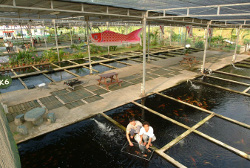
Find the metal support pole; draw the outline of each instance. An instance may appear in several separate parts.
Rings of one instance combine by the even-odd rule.
[[[21,30],[22,39],[23,41],[23,46],[24,44],[24,40],[22,27],[22,23],[20,24]]]
[[[159,38],[159,45],[163,44],[162,43],[162,31],[160,29]]]
[[[209,39],[209,46],[208,44],[209,47],[208,48],[212,47],[211,46],[211,42],[212,36],[210,36]]]
[[[32,43],[32,49],[34,47],[32,35],[32,32],[30,23],[27,25],[29,25],[30,33],[31,36],[30,37],[31,45]]]
[[[171,38],[172,34],[172,26],[170,26],[170,32],[169,36],[170,46],[172,45],[172,38],[171,40],[172,36]]]
[[[44,40],[46,48],[47,50],[47,40],[45,34],[45,30],[46,26],[45,28],[44,23],[43,21],[44,31]]]
[[[54,23],[55,35],[55,39],[57,51],[58,57],[58,62],[60,62],[59,50],[58,45],[57,31],[55,20],[54,18],[52,21]]]
[[[128,25],[129,24],[125,23],[125,33],[127,36],[128,32]],[[128,44],[126,42],[126,47],[128,47]]]
[[[187,33],[187,28],[185,27],[186,28],[185,35],[184,48],[184,54],[186,51],[186,45]]]
[[[235,44],[235,48],[233,57],[232,62],[233,64],[235,62],[237,54],[237,48],[239,39],[240,31],[241,27],[242,29],[242,24],[238,29],[237,34],[237,38]]]
[[[109,29],[109,22],[106,22],[107,28],[108,31]],[[110,47],[108,45],[108,54],[109,56],[109,51]]]
[[[206,31],[205,36],[206,34],[205,39],[205,45],[203,59],[203,63],[201,69],[202,74],[204,74],[205,64],[206,54],[208,42],[208,30],[211,23],[211,20],[207,25],[207,29],[204,31]]]
[[[146,14],[147,13],[143,14],[143,78],[141,92],[141,96],[145,96],[145,85],[146,69]]]
[[[71,24],[69,24],[70,32],[71,46],[73,44],[72,33],[71,28]]]
[[[150,45],[150,23],[148,21],[148,62],[150,62],[150,56],[149,52],[150,48],[149,49]]]
[[[183,32],[183,27],[181,27],[181,47],[183,44],[183,36],[182,38]]]
[[[90,74],[92,74],[92,69],[91,60],[90,51],[89,38],[89,21],[88,23],[89,19],[90,18],[86,17],[86,21],[87,33],[87,42],[88,50],[89,64]]]

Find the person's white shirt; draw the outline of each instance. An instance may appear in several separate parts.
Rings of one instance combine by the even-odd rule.
[[[5,47],[9,47],[9,44],[6,42],[4,43]]]
[[[150,125],[149,128],[149,129],[147,133],[145,129],[143,126],[140,130],[139,135],[143,135],[144,134],[150,137],[150,138],[154,137],[153,129]]]

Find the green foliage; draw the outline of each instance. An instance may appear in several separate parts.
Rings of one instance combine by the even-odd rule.
[[[50,61],[50,62],[57,61],[58,60],[57,56],[58,57],[57,53],[51,48],[52,49],[43,52],[42,56],[46,59]]]
[[[17,37],[18,35],[19,37],[23,35],[21,33],[17,33]]]
[[[223,44],[223,40],[226,39],[221,36],[215,36],[213,38],[212,36],[211,42],[213,43],[215,43],[220,44],[218,43]]]
[[[191,44],[192,43],[192,39],[188,38],[186,40],[186,44]]]
[[[47,42],[49,43],[53,42],[51,41],[54,40],[54,39],[51,35],[47,37]]]
[[[91,44],[90,49],[91,54],[103,53],[103,52],[107,51],[107,49],[103,47],[94,45],[92,45]]]
[[[110,46],[110,51],[116,51],[117,50],[117,46]]]
[[[171,41],[176,42],[176,41],[180,41],[181,37],[181,35],[180,34],[176,34],[173,30],[171,36]]]
[[[69,47],[72,49],[81,50],[81,46],[79,45],[73,44]]]
[[[244,39],[244,43],[243,41],[244,45],[250,44],[250,39]]]
[[[195,44],[195,48],[198,48],[203,49],[204,47],[204,42],[202,41],[197,41]]]
[[[158,44],[159,32],[159,30],[157,30],[152,33],[150,33],[151,44],[150,42],[150,44],[154,46]]]
[[[77,52],[79,53],[75,53],[71,55],[71,58],[75,59],[82,58],[85,56],[83,52]]]
[[[52,62],[58,61],[58,55],[56,50],[51,49],[49,50],[44,52],[43,55],[44,58],[50,60],[48,61]],[[66,54],[61,48],[59,51],[59,56],[61,62],[64,58],[65,58]]]
[[[36,53],[35,55],[35,51],[32,47],[29,51],[21,51],[18,53],[12,56],[9,61],[9,64],[13,66],[13,65],[17,65],[17,64],[21,65],[26,64],[33,64],[37,62],[40,62],[42,59],[42,57],[39,57]]]

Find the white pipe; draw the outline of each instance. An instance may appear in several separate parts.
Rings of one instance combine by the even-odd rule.
[[[150,23],[148,21],[148,62],[150,62],[150,56],[149,52],[150,48],[149,50],[150,44]]]
[[[145,85],[146,69],[146,14],[144,14],[143,17],[143,77],[142,86],[141,95],[144,96],[145,96]]]
[[[56,24],[55,25],[55,21],[53,18],[52,22],[54,23],[55,35],[56,49],[57,47],[58,61],[60,62],[59,50],[58,45],[57,31]]]
[[[34,47],[32,35],[32,32],[30,23],[28,24],[29,26],[30,33],[31,37],[30,35],[30,40],[32,45],[32,49]]]
[[[206,55],[208,40],[208,32],[209,26],[211,22],[210,21],[207,25],[207,29],[205,30],[206,32],[205,45],[203,57],[203,62],[201,70],[202,74],[204,74],[205,64]]]
[[[237,34],[237,38],[235,44],[235,48],[233,57],[232,62],[233,64],[235,62],[237,54],[237,47],[239,39],[240,32],[241,26],[238,28]]]
[[[187,29],[185,25],[186,32],[185,30],[185,35],[184,48],[184,54],[186,51],[186,45],[187,33]]]
[[[172,26],[170,26],[170,33],[169,37],[170,43],[170,47],[172,44],[172,38],[171,40],[172,36],[171,38],[172,34]]]
[[[47,50],[47,42],[45,34],[45,30],[46,26],[45,28],[44,23],[43,21],[44,31],[44,40],[46,48]]]
[[[71,24],[69,24],[70,32],[71,44],[72,45],[73,44],[72,33]]]
[[[107,28],[108,31],[109,29],[109,22],[106,22]],[[110,49],[109,45],[108,48],[108,54],[109,56]]]
[[[90,74],[92,74],[92,69],[91,60],[90,51],[89,38],[89,28],[88,17],[86,21],[87,31],[87,42],[88,50],[89,64]]]

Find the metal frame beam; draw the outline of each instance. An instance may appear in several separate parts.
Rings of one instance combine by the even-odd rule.
[[[250,3],[235,3],[237,4],[232,4],[214,5],[204,6],[186,7],[177,8],[161,9],[147,10],[146,15],[148,20],[149,19],[154,19],[169,18],[173,19],[174,18],[196,17],[215,17],[228,16],[232,17],[233,16],[250,16],[250,12],[246,13],[237,13],[225,14],[221,14],[220,9],[221,11],[221,7],[244,6],[249,6],[250,4]],[[210,14],[206,15],[202,14],[190,14],[190,9],[198,9],[200,8],[217,8],[216,13],[214,14]],[[172,15],[166,15],[166,11],[175,11],[178,10],[186,10],[186,14],[184,13],[180,15],[176,15],[170,16]],[[149,12],[161,12],[164,14],[161,16],[149,16]]]
[[[136,18],[140,18],[140,19],[143,17],[139,16],[132,16],[131,14],[127,15],[129,14],[124,15],[120,14],[114,14],[109,12],[107,8],[106,12],[92,12],[72,10],[59,9],[55,9],[53,5],[53,1],[51,1],[51,7],[49,8],[34,7],[22,6],[5,5],[0,5],[0,8],[5,8],[21,10],[29,10],[44,11],[55,12],[59,12],[74,13],[90,15],[97,15],[112,16],[117,17]]]
[[[149,11],[163,11],[178,10],[185,9],[189,10],[190,9],[205,8],[218,8],[222,7],[235,6],[245,6],[250,5],[250,3],[238,3],[234,4],[228,4],[216,5],[200,6],[188,7],[174,8],[164,9],[160,9],[146,10]]]

